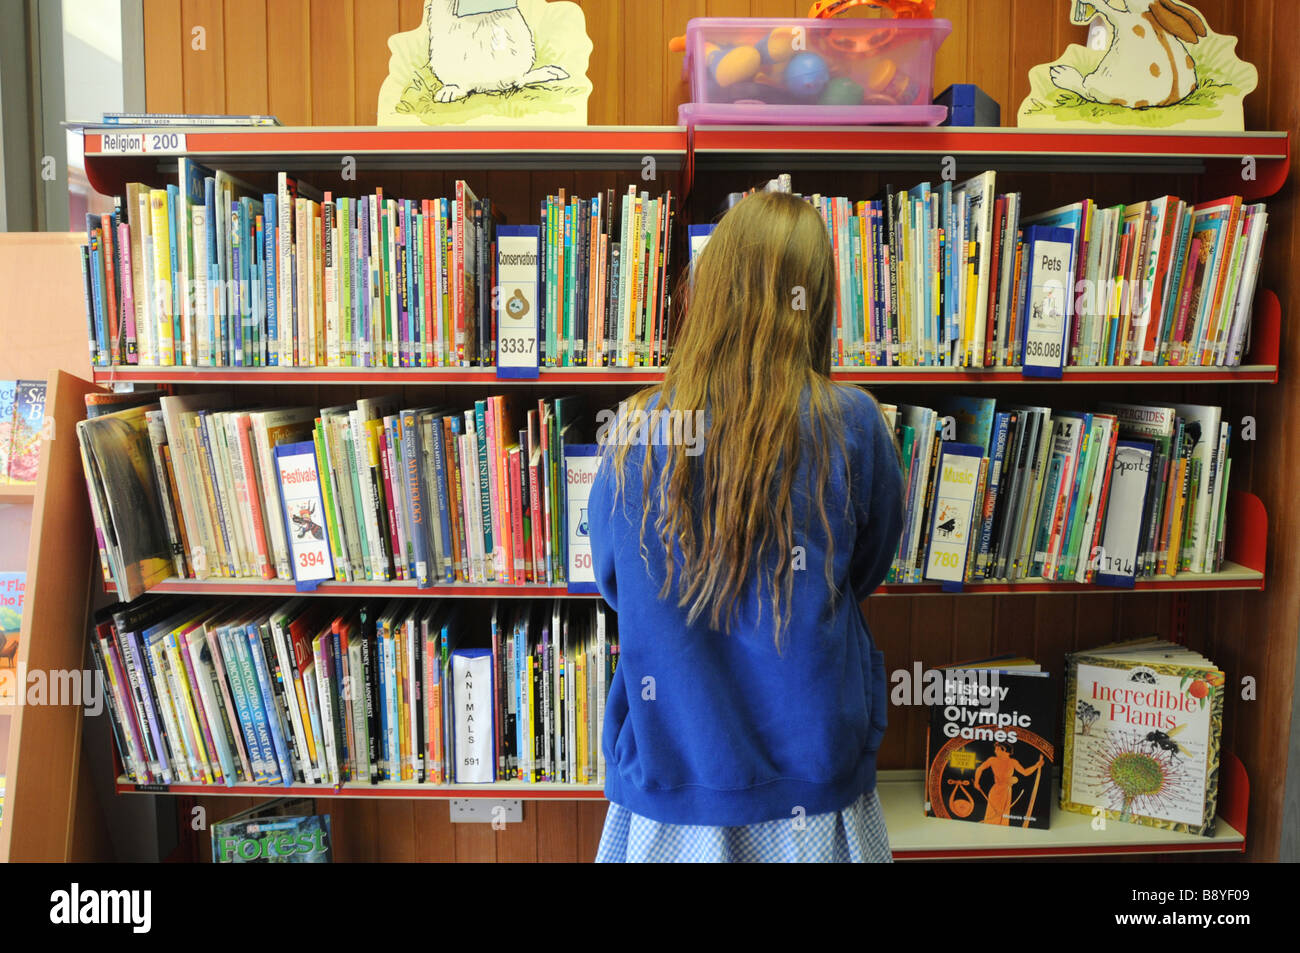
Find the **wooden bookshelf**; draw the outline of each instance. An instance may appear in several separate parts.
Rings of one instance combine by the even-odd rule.
[[[915,770],[880,771],[876,784],[895,860],[967,860],[1013,858],[1076,857],[1200,853],[1241,854],[1246,846],[1246,818],[1244,812],[1249,782],[1238,758],[1224,751],[1218,818],[1214,836],[1206,837],[1116,821],[1108,822],[1104,830],[1094,830],[1092,816],[1063,811],[1054,803],[1049,829],[1037,830],[950,821],[924,816],[923,772]],[[485,784],[420,784],[411,782],[349,783],[338,785],[137,785],[120,775],[115,781],[118,794],[161,794],[211,797],[219,800],[233,797],[306,796],[351,801],[482,799],[519,798],[535,802],[604,802],[603,790],[596,785],[508,782]],[[1059,787],[1059,776],[1052,782]]]
[[[1300,232],[1295,190],[1284,188],[1295,121],[1291,91],[1300,85],[1300,60],[1292,47],[1300,26],[1300,5],[1290,0],[1200,0],[1197,5],[1216,32],[1238,36],[1237,54],[1259,70],[1259,88],[1244,101],[1246,127],[1282,132],[1210,134],[895,129],[859,130],[675,127],[678,104],[692,98],[666,42],[690,16],[716,15],[715,2],[684,0],[667,19],[654,4],[583,4],[591,37],[591,128],[657,129],[683,164],[672,173],[706,199],[760,182],[764,172],[800,170],[799,181],[838,186],[837,194],[870,195],[882,180],[875,171],[903,172],[895,181],[937,180],[940,157],[955,156],[959,178],[993,167],[1048,209],[1085,195],[1131,202],[1167,192],[1202,201],[1233,193],[1275,196],[1261,284],[1272,285],[1288,315],[1300,310],[1300,282],[1290,260]],[[1109,397],[1106,387],[1144,386],[1139,397],[1223,404],[1235,423],[1252,414],[1260,424],[1260,442],[1243,446],[1231,480],[1267,505],[1271,540],[1266,590],[1030,593],[1013,598],[981,592],[957,598],[872,598],[863,607],[890,668],[1005,652],[1034,655],[1059,675],[1062,655],[1126,635],[1158,633],[1205,652],[1233,677],[1250,674],[1261,679],[1258,701],[1229,703],[1223,742],[1249,767],[1250,832],[1247,859],[1278,859],[1300,607],[1300,552],[1285,542],[1300,535],[1300,504],[1290,463],[1296,451],[1287,422],[1300,400],[1300,333],[1287,329],[1272,360],[1258,355],[1231,375],[1127,377],[1135,368],[1087,382]],[[147,108],[160,112],[273,112],[287,125],[273,134],[317,130],[336,141],[312,143],[335,152],[250,159],[263,169],[338,169],[338,157],[375,123],[375,90],[388,68],[387,35],[419,24],[418,3],[383,8],[340,36],[310,0],[286,0],[267,14],[265,43],[226,43],[224,57],[192,52],[179,10],[168,4],[145,5]],[[599,800],[537,802],[515,830],[485,835],[477,825],[449,824],[444,803],[416,798],[341,799],[321,795],[321,807],[335,813],[341,859],[573,861],[594,857],[605,809]],[[1058,4],[1005,0],[938,0],[935,14],[952,20],[955,34],[937,51],[934,88],[975,81],[1000,105],[1007,124],[1028,91],[1027,70],[1086,40],[1086,28],[1069,25]],[[480,130],[465,129],[459,156],[362,154],[355,184],[321,176],[315,184],[347,194],[373,183],[411,194],[444,194],[451,166],[487,180],[486,195],[519,194],[521,210],[534,200],[520,168],[556,169],[558,155],[488,157]],[[115,181],[174,181],[174,156],[108,156],[89,143],[87,165],[109,193]],[[266,383],[277,401],[295,400],[279,384],[420,385],[422,378],[383,370],[366,379],[314,377],[157,378],[183,389],[187,384]],[[880,757],[881,768],[916,768],[924,748],[924,720],[918,711],[895,709]],[[537,188],[603,189],[629,182],[575,155],[564,173],[533,175]],[[293,38],[309,23],[347,70],[322,70]],[[789,16],[789,0],[739,0],[724,12],[758,16]],[[210,810],[239,810],[239,798],[203,798]],[[1005,378],[983,381],[1011,398],[1020,384]],[[214,0],[231,23],[243,10],[234,0]],[[908,384],[942,384],[947,370],[923,379],[918,371]],[[563,146],[565,130],[551,130],[547,148]],[[1255,178],[1243,180],[1244,159],[1256,162]],[[900,830],[890,830],[897,849],[908,846]],[[405,137],[425,129],[381,131]],[[893,776],[882,770],[882,797]],[[635,148],[618,159],[626,170]],[[570,383],[543,375],[540,384]],[[468,383],[494,386],[491,376]]]
[[[0,484],[0,503],[30,503],[34,501],[36,484]]]
[[[45,673],[51,685],[56,673],[86,672],[86,625],[91,599],[89,583],[93,548],[93,533],[75,426],[85,413],[84,394],[97,389],[93,384],[60,371],[51,371],[47,384],[47,411],[54,419],[53,439],[42,441],[28,558],[26,597],[16,667],[20,671]],[[83,706],[66,702],[57,704],[16,704],[9,709],[10,717],[4,819],[0,827],[0,861],[56,861],[101,859],[108,856],[106,834],[100,825],[84,763],[81,758]]]
[[[1289,140],[1281,133],[1216,136],[1029,133],[1021,130],[815,130],[642,129],[623,127],[510,137],[501,130],[433,130],[312,129],[188,131],[186,155],[211,165],[256,175],[282,169],[311,175],[320,188],[364,189],[364,182],[331,182],[339,155],[356,155],[369,176],[420,174],[433,194],[450,180],[431,170],[499,170],[529,168],[540,172],[530,190],[547,189],[544,171],[582,153],[577,172],[606,183],[613,174],[633,175],[634,156],[655,155],[683,189],[717,187],[745,170],[778,166],[843,171],[919,169],[939,155],[956,154],[966,165],[1063,176],[1085,167],[1152,177],[1167,173],[1212,178],[1249,153],[1262,165],[1260,195],[1276,189],[1289,166]],[[1262,502],[1248,493],[1233,493],[1226,563],[1220,572],[1139,579],[1130,591],[1044,579],[970,583],[958,594],[932,583],[883,585],[864,607],[878,638],[899,615],[890,606],[952,605],[952,611],[905,609],[912,633],[935,617],[942,632],[970,614],[957,606],[988,606],[1007,595],[1042,619],[1042,605],[1123,605],[1136,618],[1157,618],[1138,603],[1157,604],[1159,617],[1179,619],[1166,600],[1213,599],[1216,593],[1256,593],[1264,589],[1268,523]],[[495,368],[196,367],[94,367],[93,380],[102,385],[164,386],[179,393],[213,385],[250,388],[291,402],[320,388],[438,387],[578,387],[625,393],[663,380],[663,368],[542,368],[536,381],[498,379]],[[1024,380],[1018,368],[848,367],[833,369],[834,379],[881,389],[893,386],[1087,386],[1112,397],[1109,388],[1143,385],[1153,388],[1226,386],[1233,392],[1279,380],[1283,309],[1278,294],[1262,288],[1255,304],[1250,351],[1239,367],[1069,367],[1058,384]],[[1093,852],[1094,843],[1074,828],[1078,815],[1060,815],[1053,839],[1026,849],[1008,841],[964,841],[953,829],[982,825],[945,825],[916,832],[902,807],[919,797],[919,780],[885,772],[880,790],[898,816],[895,849],[898,857],[1073,856]],[[393,803],[465,797],[515,797],[538,802],[573,801],[594,806],[604,800],[601,790],[579,785],[387,785],[292,786],[322,798]],[[562,586],[440,585],[421,590],[412,582],[330,582],[312,591],[322,597],[512,599],[596,596],[570,593]],[[88,133],[87,165],[92,181],[111,191],[139,179],[159,185],[174,176],[174,157],[113,155]],[[1181,841],[1165,832],[1125,825],[1104,853],[1157,853],[1184,850],[1240,852],[1244,840],[1229,823],[1217,838]],[[172,579],[150,592],[226,598],[296,595],[290,580]],[[275,797],[282,789],[268,786],[135,785],[119,777],[118,793],[150,793],[202,798]],[[889,768],[915,759],[910,742],[907,755],[882,750],[881,763]],[[910,656],[934,665],[951,659],[914,646]],[[529,189],[526,201],[514,196],[520,209],[535,208],[536,198]],[[910,717],[892,735],[917,733]],[[1059,667],[1061,654],[1046,652],[1048,667]],[[487,172],[485,194],[494,195],[493,172]]]
[[[22,555],[2,568],[27,572],[23,617],[15,666],[7,675],[84,670],[85,625],[89,601],[93,534],[74,426],[84,415],[83,393],[99,389],[85,380],[87,355],[85,314],[79,272],[81,236],[71,232],[31,233],[0,233],[0,279],[6,291],[0,298],[0,325],[4,330],[4,346],[0,351],[0,378],[46,380],[46,414],[54,423],[42,443],[36,484],[0,484],[0,504],[22,507],[30,514],[30,535],[19,540],[6,535],[3,548],[10,560],[19,548]],[[75,706],[27,705],[25,695],[0,709],[0,773],[6,776],[4,815],[0,828],[0,861],[102,860],[111,856],[101,809],[94,798],[91,772],[82,755],[82,708]]]

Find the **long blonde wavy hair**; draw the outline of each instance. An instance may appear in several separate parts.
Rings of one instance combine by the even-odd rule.
[[[770,604],[778,652],[789,620],[795,558],[792,492],[805,444],[813,457],[813,507],[827,540],[824,572],[832,593],[839,594],[833,578],[832,537],[825,496],[831,475],[831,440],[837,441],[840,461],[845,461],[842,411],[830,373],[836,295],[831,248],[824,221],[810,203],[789,194],[762,192],[748,196],[723,216],[695,264],[688,305],[663,382],[629,398],[628,413],[648,408],[687,412],[707,409],[710,418],[702,455],[690,456],[681,441],[665,448],[665,462],[654,480],[651,448],[645,450],[642,477],[641,555],[649,568],[645,539],[652,491],[659,507],[653,528],[665,550],[665,578],[659,598],[668,599],[677,578],[677,602],[692,623],[705,616],[711,629],[731,632],[738,597],[753,575],[760,574],[758,592]],[[607,445],[617,476],[616,501],[623,498],[629,442]],[[674,546],[681,552],[681,566],[675,565]],[[851,504],[847,497],[840,502],[846,515]]]

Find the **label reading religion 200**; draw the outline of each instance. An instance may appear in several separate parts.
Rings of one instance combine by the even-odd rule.
[[[127,155],[136,154],[171,154],[184,153],[187,149],[186,134],[167,131],[156,132],[151,131],[135,133],[101,133],[101,152]]]

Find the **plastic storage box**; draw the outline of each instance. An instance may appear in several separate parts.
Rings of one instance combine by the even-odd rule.
[[[931,104],[935,53],[952,29],[950,21],[939,19],[845,18],[840,19],[694,18],[687,24],[684,75],[689,77],[693,102],[679,107],[680,124],[762,123],[792,125],[856,125],[871,124],[936,125],[946,118],[947,108]]]

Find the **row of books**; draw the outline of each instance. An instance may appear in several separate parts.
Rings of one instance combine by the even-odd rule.
[[[167,578],[335,579],[340,582],[414,580],[421,589],[448,582],[563,585],[567,578],[568,504],[563,447],[578,435],[577,397],[558,397],[524,409],[512,395],[477,400],[469,410],[402,406],[397,395],[369,398],[340,406],[232,409],[229,394],[168,396],[84,421],[77,425],[105,576],[129,600]],[[294,448],[305,448],[309,466],[303,473],[285,471],[278,459]],[[298,544],[317,542],[314,552]]]
[[[1056,714],[1062,693],[1049,674],[1031,659],[1005,656],[951,665],[938,670],[937,688],[927,700],[930,708],[925,766],[925,815],[1012,827],[1050,828],[1054,766],[1061,766],[1059,804],[1064,810],[1211,837],[1215,831],[1225,675],[1213,662],[1189,648],[1152,637],[1113,643],[1066,655],[1063,727],[1058,734]]]
[[[1228,456],[1231,428],[1219,407],[1185,404],[1159,405],[1102,403],[1097,411],[1056,411],[1046,407],[999,403],[992,398],[952,397],[934,407],[882,405],[887,422],[896,434],[905,483],[906,525],[888,581],[904,583],[928,579],[949,583],[1032,578],[1130,587],[1138,577],[1217,572],[1222,568],[1231,462]]]
[[[0,484],[34,484],[37,478],[40,442],[46,431],[46,382],[42,380],[0,380]]]
[[[1262,204],[1244,204],[1239,195],[1192,205],[1173,196],[1103,208],[1089,198],[1051,211],[1026,216],[1021,193],[996,194],[996,174],[990,170],[964,182],[900,189],[887,185],[880,199],[854,202],[844,197],[808,196],[824,217],[832,244],[838,284],[834,364],[852,366],[939,365],[982,368],[1023,365],[1028,344],[1031,356],[1075,366],[1239,366],[1248,347],[1253,304],[1268,215]],[[1060,316],[1059,351],[1029,339],[1028,329],[1045,315],[1040,285],[1056,285],[1048,299]],[[1040,268],[1033,250],[1038,239],[1063,243],[1064,271]]]
[[[494,603],[487,618],[477,618],[458,602],[394,600],[384,605],[303,599],[203,606],[162,598],[97,612],[91,650],[108,692],[118,751],[127,779],[138,784],[323,784],[399,782],[437,784],[509,781],[601,784],[606,770],[600,742],[605,700],[619,653],[614,617],[601,605],[563,601]]]
[[[263,193],[229,174],[180,158],[177,184],[158,189],[131,182],[111,213],[87,216],[82,259],[88,333],[93,365],[279,367],[455,367],[496,365],[500,323],[528,319],[539,330],[532,355],[544,365],[657,365],[666,358],[671,236],[676,204],[671,192],[657,199],[632,187],[620,198],[612,190],[586,200],[560,192],[540,204],[541,225],[507,227],[490,198],[479,199],[463,179],[449,198],[395,199],[378,190],[355,198],[323,193],[282,172],[275,191]],[[498,291],[499,265],[519,263],[517,248],[499,260],[498,226],[532,241],[533,282],[540,292],[536,306],[522,309]]]

